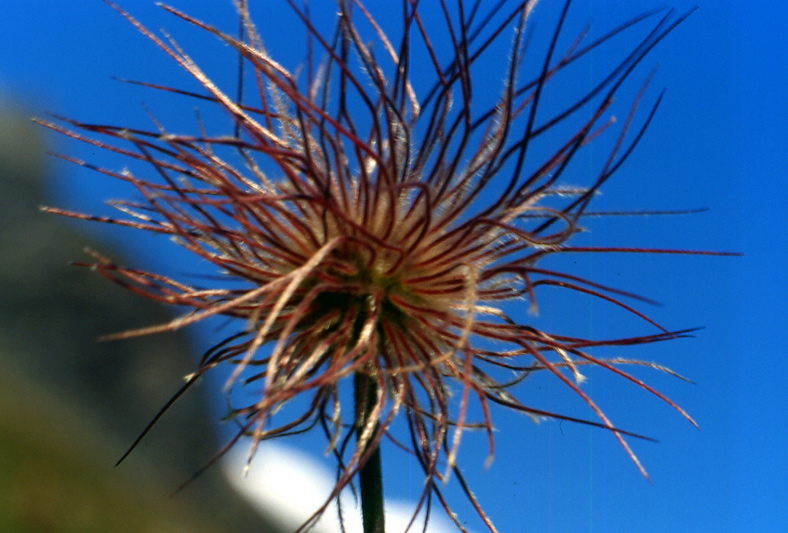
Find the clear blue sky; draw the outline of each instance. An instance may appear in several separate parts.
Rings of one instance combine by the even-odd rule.
[[[699,432],[657,399],[612,376],[593,372],[586,388],[619,426],[657,438],[661,443],[631,442],[653,481],[645,482],[610,434],[556,421],[534,426],[528,419],[495,409],[497,448],[493,466],[484,473],[484,439],[466,438],[459,457],[474,491],[501,531],[779,531],[788,525],[788,451],[786,394],[788,309],[781,299],[788,295],[785,219],[788,100],[788,4],[777,0],[749,3],[708,0],[653,52],[634,76],[627,97],[655,64],[660,66],[645,100],[652,103],[662,86],[667,89],[663,104],[639,148],[606,187],[598,207],[612,209],[710,209],[692,216],[628,218],[593,222],[587,241],[597,244],[740,251],[744,258],[609,256],[578,258],[573,273],[654,298],[663,306],[644,310],[668,328],[706,326],[695,338],[607,353],[662,362],[696,382],[695,386],[651,372],[637,373],[684,407],[700,424]],[[99,0],[31,2],[3,0],[0,17],[6,24],[0,35],[0,95],[4,106],[13,98],[28,114],[51,112],[82,120],[146,126],[142,101],[171,129],[194,132],[193,101],[184,102],[112,80],[111,75],[196,89],[193,81],[116,13]],[[622,331],[647,332],[634,320],[622,322],[607,308],[547,291],[542,294],[539,325],[551,331],[571,331],[597,337]],[[148,0],[127,0],[120,3],[151,28],[164,27],[225,87],[232,87],[235,63],[225,47],[158,9]],[[106,212],[100,201],[127,193],[103,177],[51,160],[50,202],[88,212]],[[593,36],[658,3],[576,0],[563,43],[567,45],[583,24],[593,18]],[[165,257],[165,272],[184,272],[186,255],[173,250],[166,242],[84,224],[83,228],[124,243],[149,268]],[[516,393],[537,407],[587,415],[577,401],[551,380],[526,382]],[[290,17],[271,13],[257,24],[273,53],[291,68],[302,58],[283,43],[299,31]],[[407,498],[411,470],[414,490],[421,488],[419,467],[393,450],[384,457],[390,494]],[[182,0],[172,4],[230,31],[236,26],[230,2]],[[633,44],[640,31],[612,42],[601,55],[577,69],[577,84],[590,84],[607,60]],[[56,149],[119,169],[124,163],[52,135],[49,140]],[[535,47],[548,36],[559,2],[543,0],[535,16]],[[459,513],[477,532],[482,530],[454,482],[447,490]],[[194,330],[195,351],[208,346],[211,331]],[[295,443],[320,455],[325,445],[319,440],[302,439]],[[495,72],[479,86],[498,92],[503,75]],[[692,4],[676,0],[679,13]]]

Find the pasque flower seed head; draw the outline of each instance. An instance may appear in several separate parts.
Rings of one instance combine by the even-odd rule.
[[[668,340],[687,332],[666,330],[623,301],[632,295],[568,272],[542,266],[545,256],[572,253],[698,253],[644,248],[584,247],[571,243],[592,199],[626,159],[643,134],[662,96],[639,114],[650,75],[615,125],[612,113],[613,100],[642,58],[685,17],[657,11],[634,19],[589,43],[584,34],[560,49],[568,1],[545,54],[534,56],[526,36],[535,1],[463,4],[442,1],[432,20],[425,20],[419,1],[401,0],[400,34],[388,36],[361,0],[341,0],[332,30],[319,31],[307,8],[288,0],[307,40],[308,58],[295,73],[269,55],[243,1],[237,5],[243,30],[235,37],[168,6],[162,8],[234,48],[253,80],[242,100],[214,83],[171,37],[155,35],[119,8],[115,8],[202,85],[202,94],[144,83],[148,87],[206,101],[230,115],[235,132],[210,136],[200,124],[195,135],[169,133],[157,123],[151,131],[71,121],[44,124],[66,135],[148,165],[148,173],[90,167],[132,185],[143,199],[113,203],[126,217],[111,220],[53,208],[48,211],[168,235],[200,259],[213,264],[222,277],[205,287],[120,265],[94,252],[93,270],[138,294],[188,311],[170,322],[110,336],[117,339],[174,330],[219,315],[237,318],[235,332],[206,353],[183,389],[218,365],[234,368],[228,387],[257,387],[261,394],[232,412],[240,427],[223,452],[244,436],[258,443],[304,429],[321,427],[340,464],[336,486],[326,503],[339,496],[386,437],[400,440],[391,427],[395,417],[404,417],[410,433],[405,440],[427,476],[418,509],[436,497],[462,531],[440,489],[452,471],[484,523],[495,530],[455,465],[463,433],[471,429],[486,432],[493,457],[494,403],[538,418],[553,417],[610,429],[640,471],[646,475],[624,437],[582,387],[581,368],[592,364],[623,377],[667,402],[694,424],[682,409],[622,368],[640,361],[600,358],[592,348]],[[590,340],[537,329],[529,323],[541,286],[565,288],[621,307],[655,326],[654,334],[620,339]],[[545,118],[540,100],[570,65],[633,26],[652,24],[651,31],[569,106]],[[536,372],[550,374],[585,401],[597,415],[597,421],[581,420],[520,403],[512,388]],[[571,162],[601,133],[614,135],[606,160],[589,185],[574,187]],[[490,105],[477,95],[479,68],[499,42],[509,42],[508,56],[490,76],[500,79],[499,94]],[[363,417],[343,402],[339,387],[354,375],[370,402]],[[574,122],[575,128],[548,152],[533,147],[543,134],[561,131]],[[307,398],[303,412],[283,422],[272,414],[295,397]],[[355,431],[358,444],[349,452],[346,442]],[[472,401],[480,407],[478,421],[469,414]]]

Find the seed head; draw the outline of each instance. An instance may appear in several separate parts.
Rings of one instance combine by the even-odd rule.
[[[168,133],[157,121],[151,131],[71,121],[43,124],[66,135],[149,165],[148,173],[109,170],[64,157],[134,186],[144,200],[112,203],[127,217],[113,220],[48,207],[48,211],[163,234],[215,267],[222,279],[204,287],[119,265],[93,251],[92,269],[146,298],[189,310],[172,322],[108,336],[115,339],[175,330],[218,315],[235,318],[236,331],[206,353],[182,390],[218,365],[234,367],[228,386],[260,390],[254,400],[232,410],[240,430],[219,455],[243,437],[251,437],[253,451],[262,441],[320,426],[341,467],[336,486],[326,503],[339,496],[384,438],[398,439],[391,429],[396,416],[404,417],[410,432],[407,446],[423,468],[426,480],[416,512],[435,496],[463,532],[440,489],[453,471],[470,501],[490,530],[495,530],[455,466],[463,432],[478,429],[488,434],[490,459],[494,448],[492,403],[531,415],[576,421],[609,429],[644,476],[645,472],[619,430],[581,388],[583,366],[598,366],[629,380],[668,403],[694,424],[685,411],[621,367],[628,364],[660,365],[594,356],[591,348],[664,341],[687,333],[666,330],[621,300],[635,296],[567,272],[539,266],[545,256],[570,253],[690,253],[677,250],[575,246],[571,241],[599,188],[619,169],[643,134],[660,101],[638,114],[650,75],[623,118],[614,127],[611,107],[618,90],[647,53],[685,17],[649,12],[588,43],[583,32],[566,50],[558,49],[568,1],[545,55],[529,54],[527,27],[535,1],[501,2],[485,13],[479,1],[469,12],[461,2],[452,8],[441,1],[437,20],[424,20],[417,1],[403,0],[397,38],[386,35],[361,0],[340,0],[333,31],[319,31],[306,8],[287,1],[303,25],[309,51],[305,63],[295,74],[276,61],[262,43],[244,1],[237,3],[243,30],[236,38],[171,7],[162,8],[232,47],[254,79],[254,95],[232,96],[216,85],[171,37],[157,36],[120,9],[116,9],[201,84],[202,94],[143,82],[148,87],[204,100],[227,111],[235,130],[224,135]],[[536,310],[539,286],[561,287],[620,306],[655,327],[654,334],[621,339],[590,340],[535,329],[524,309]],[[633,25],[651,23],[651,32],[571,105],[545,119],[539,101],[556,76],[577,60]],[[535,372],[552,375],[591,406],[599,420],[581,420],[521,403],[509,390]],[[590,185],[571,188],[571,165],[578,152],[606,129],[618,127],[612,149]],[[478,68],[499,41],[509,41],[509,55],[502,70],[491,74],[501,80],[499,96],[489,105],[475,106]],[[339,387],[352,376],[363,376],[375,399],[360,428],[357,413],[343,402]],[[574,123],[576,128],[549,152],[535,150],[536,138]],[[308,398],[304,412],[282,423],[273,414],[296,396]],[[470,419],[470,402],[480,405],[481,420]],[[348,439],[358,429],[357,445],[346,453]],[[421,86],[411,76],[415,63],[420,70]],[[524,64],[537,66],[535,73],[525,73]],[[447,35],[448,42],[436,42],[436,34]],[[319,517],[324,505],[304,527]]]

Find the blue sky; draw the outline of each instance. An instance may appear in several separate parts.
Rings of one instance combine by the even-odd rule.
[[[788,313],[782,299],[788,295],[788,282],[783,271],[788,243],[783,213],[786,185],[788,98],[788,4],[766,0],[749,5],[731,1],[707,1],[648,57],[620,98],[626,102],[654,65],[660,67],[645,98],[648,105],[666,87],[664,101],[638,149],[606,187],[597,207],[611,209],[709,209],[689,216],[628,218],[591,221],[586,243],[744,252],[741,258],[613,255],[571,258],[572,273],[657,299],[663,306],[645,309],[650,316],[670,329],[705,326],[695,338],[624,350],[620,355],[661,362],[693,380],[693,385],[650,372],[637,373],[686,409],[700,424],[699,432],[660,401],[609,375],[594,372],[585,387],[619,426],[654,437],[661,443],[631,442],[652,479],[645,481],[610,434],[564,422],[535,425],[524,417],[496,410],[496,458],[489,470],[484,470],[484,439],[464,439],[460,459],[474,492],[502,531],[776,531],[788,524],[788,466],[785,389]],[[55,113],[87,121],[147,126],[143,101],[164,124],[182,131],[194,131],[193,101],[186,102],[113,80],[112,76],[162,83],[195,90],[194,82],[115,12],[98,0],[44,2],[34,8],[23,0],[4,0],[0,15],[7,23],[0,35],[0,103],[16,105],[29,114]],[[586,300],[546,291],[540,300],[539,326],[551,331],[572,331],[597,337],[624,331],[646,332],[638,322]],[[235,63],[225,47],[143,0],[120,3],[150,28],[166,27],[223,87],[232,87]],[[126,190],[102,177],[54,160],[50,162],[49,202],[78,210],[106,212],[101,200],[125,195]],[[575,1],[563,42],[567,45],[584,24],[592,19],[594,36],[657,4],[649,1]],[[128,248],[144,267],[158,265],[169,274],[186,270],[187,256],[163,241],[85,224],[81,226]],[[299,29],[283,10],[268,18],[257,17],[259,28],[274,55],[291,68],[301,59],[296,47],[284,45]],[[552,379],[524,383],[516,393],[541,408],[584,414],[583,408]],[[419,468],[393,449],[384,458],[390,494],[403,498],[420,488]],[[171,3],[230,32],[236,26],[231,2],[183,0]],[[590,84],[607,62],[629,48],[642,32],[620,37],[575,71],[578,85]],[[119,169],[125,163],[52,135],[47,139],[55,149]],[[553,25],[558,2],[543,0],[535,15],[534,48],[540,48]],[[453,482],[446,489],[460,515],[477,531],[483,530]],[[195,353],[208,346],[214,332],[206,328],[193,330]],[[320,456],[325,443],[305,437],[292,443]],[[479,86],[498,93],[503,74],[494,73]],[[693,4],[677,0],[679,14]],[[224,405],[217,395],[217,414]]]

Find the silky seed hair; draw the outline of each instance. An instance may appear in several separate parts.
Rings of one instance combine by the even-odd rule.
[[[310,430],[322,431],[339,468],[334,490],[299,531],[310,528],[353,479],[383,439],[407,450],[420,465],[426,478],[412,518],[437,502],[461,531],[467,531],[441,491],[453,475],[488,530],[497,531],[456,465],[464,433],[478,430],[487,436],[489,463],[494,453],[494,406],[522,412],[536,421],[551,417],[610,430],[643,476],[647,475],[625,437],[646,438],[616,427],[583,388],[584,367],[598,367],[624,378],[670,405],[695,426],[693,419],[671,400],[625,369],[636,364],[681,377],[657,363],[595,355],[602,347],[636,345],[685,337],[691,330],[667,330],[634,307],[650,300],[566,271],[543,266],[543,258],[559,254],[707,254],[690,250],[582,246],[572,243],[586,217],[628,214],[591,211],[589,205],[638,144],[662,99],[648,91],[651,74],[638,81],[641,88],[616,120],[612,104],[633,71],[654,47],[690,14],[658,10],[635,17],[592,41],[587,30],[561,40],[570,3],[566,1],[546,51],[537,57],[528,42],[535,1],[468,2],[440,0],[427,21],[417,0],[401,0],[399,34],[387,35],[370,5],[358,0],[338,0],[333,28],[320,30],[306,4],[286,0],[306,39],[307,59],[293,71],[277,61],[264,45],[244,0],[236,2],[241,32],[232,35],[165,4],[161,8],[229,47],[240,57],[241,79],[252,77],[252,84],[220,88],[170,35],[151,32],[121,8],[109,4],[199,83],[200,93],[146,81],[131,82],[223,109],[232,125],[224,135],[209,135],[198,119],[193,134],[171,133],[155,120],[149,130],[62,120],[38,122],[67,136],[147,166],[147,170],[112,170],[65,155],[59,157],[132,185],[140,199],[111,202],[121,217],[99,217],[57,208],[44,208],[49,212],[162,234],[214,267],[219,276],[202,285],[119,264],[93,250],[91,262],[78,262],[138,295],[187,311],[169,322],[106,336],[107,341],[172,331],[221,315],[232,318],[226,337],[206,352],[181,388],[131,446],[130,452],[169,406],[205,374],[220,366],[231,369],[226,391],[250,390],[228,415],[239,428],[206,468],[242,439],[252,440],[249,458],[268,440]],[[624,309],[653,328],[652,334],[603,340],[574,337],[533,327],[539,292],[557,286]],[[540,99],[572,64],[636,26],[648,29],[625,57],[600,74],[598,82],[567,107],[548,116]],[[585,420],[522,403],[514,393],[534,373],[551,375],[590,407],[597,419]],[[615,140],[589,186],[579,186],[571,162],[602,133]],[[354,444],[357,416],[340,391],[352,376],[363,376],[376,401]],[[476,93],[479,63],[501,64],[499,93],[488,105]],[[535,150],[535,138],[566,128],[569,123],[577,126],[549,151]],[[296,397],[304,410],[284,421],[274,414]],[[509,48],[503,63],[488,56],[503,41]],[[408,432],[397,435],[392,424],[399,417]]]

